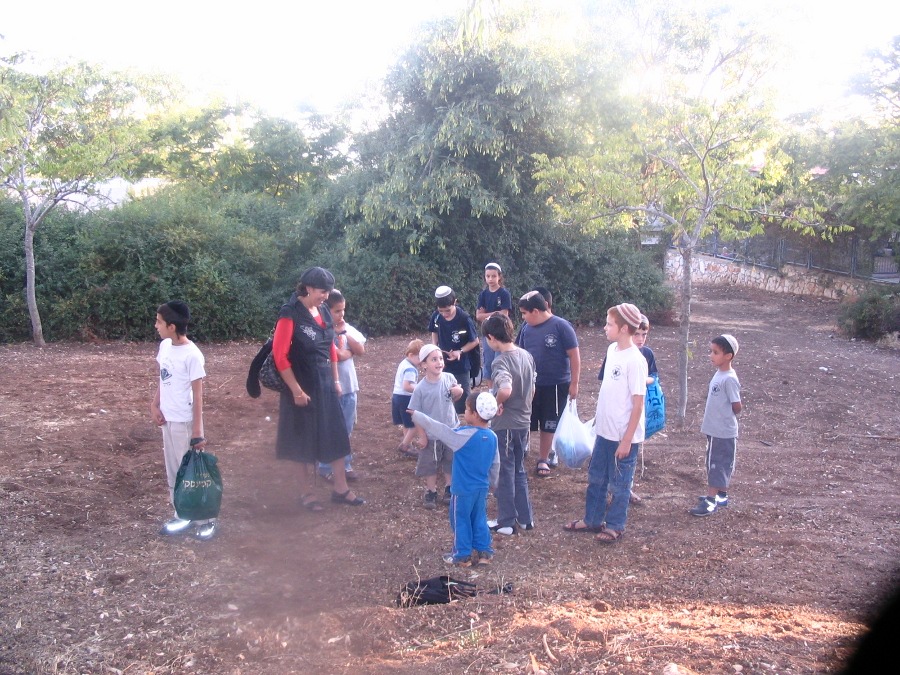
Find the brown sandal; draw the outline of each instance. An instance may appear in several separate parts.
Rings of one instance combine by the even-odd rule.
[[[589,526],[582,520],[575,520],[564,525],[563,529],[568,532],[585,533],[597,533],[602,531],[602,526]],[[579,524],[584,525],[579,528]]]
[[[603,527],[596,536],[595,540],[604,544],[613,544],[619,541],[624,535],[624,531],[618,531]]]

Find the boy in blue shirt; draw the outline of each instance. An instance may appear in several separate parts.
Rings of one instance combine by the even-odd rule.
[[[491,534],[487,524],[486,503],[489,487],[497,484],[499,472],[498,438],[487,426],[497,413],[498,405],[492,393],[471,393],[466,400],[464,418],[466,425],[453,429],[417,411],[412,412],[414,423],[425,430],[430,439],[438,440],[454,453],[451,488],[450,521],[454,534],[454,551],[443,556],[444,563],[468,568],[474,563],[489,564],[492,560]]]
[[[437,310],[432,315],[428,330],[431,334],[433,344],[438,345],[445,354],[445,372],[453,374],[463,389],[463,396],[455,401],[456,414],[463,414],[466,400],[471,390],[470,361],[469,353],[478,347],[479,343],[475,325],[470,316],[458,306],[455,294],[449,286],[439,286],[435,292]]]

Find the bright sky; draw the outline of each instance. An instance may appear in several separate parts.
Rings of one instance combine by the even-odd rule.
[[[466,4],[465,0],[301,0],[295,3],[267,0],[235,4],[202,0],[157,0],[150,2],[111,0],[82,0],[78,3],[44,0],[40,3],[5,2],[0,19],[0,53],[27,50],[49,58],[76,58],[123,68],[174,73],[190,87],[237,96],[274,114],[288,116],[306,104],[328,113],[341,103],[358,97],[366,83],[378,79],[415,37],[418,24],[430,18],[454,13]],[[793,110],[840,103],[847,78],[860,69],[865,50],[885,47],[891,37],[900,33],[900,3],[883,0],[758,0],[752,2],[733,2],[797,49],[796,55],[785,62],[779,76],[783,105]]]

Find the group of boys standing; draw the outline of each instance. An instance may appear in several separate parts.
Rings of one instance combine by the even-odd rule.
[[[523,324],[517,337],[507,312],[512,306],[479,299],[479,315],[486,354],[484,376],[500,412],[489,420],[496,441],[497,483],[493,489],[497,500],[497,519],[487,524],[482,510],[477,514],[478,524],[468,520],[472,512],[451,514],[453,523],[465,518],[482,543],[473,543],[467,532],[461,541],[457,526],[453,553],[444,559],[460,566],[491,560],[492,549],[483,550],[485,528],[508,535],[535,527],[525,464],[530,431],[540,431],[540,452],[536,472],[541,478],[551,474],[551,445],[560,415],[569,400],[577,399],[581,365],[580,353],[575,330],[568,321],[552,313],[549,292],[529,291],[517,302]],[[610,309],[605,331],[614,344],[607,355],[610,365],[608,383],[598,402],[597,428],[604,442],[597,444],[590,469],[585,519],[568,524],[567,530],[596,532],[599,541],[612,543],[620,538],[624,529],[636,456],[643,437],[643,403],[646,390],[647,361],[630,340],[642,317],[636,306],[625,303]],[[434,345],[424,345],[422,356],[429,357],[439,348],[447,355],[447,371],[456,374],[465,391],[454,398],[465,402],[469,385],[467,355],[478,346],[474,322],[457,304],[451,288],[442,285],[435,292],[437,308],[430,325]],[[410,404],[415,424],[423,428],[432,444],[438,438],[427,412],[413,394]],[[614,496],[608,510],[606,495],[610,488]],[[440,425],[442,434],[451,425]],[[471,405],[465,414],[469,423]],[[491,262],[487,271],[499,266]]]
[[[529,495],[525,459],[531,430],[540,432],[540,451],[535,475],[546,478],[555,466],[551,452],[553,437],[566,401],[577,399],[581,366],[578,341],[571,323],[553,314],[550,294],[542,288],[526,293],[517,303],[523,324],[517,337],[507,311],[497,311],[480,297],[477,315],[484,340],[485,363],[484,378],[499,407],[499,414],[479,421],[497,437],[498,478],[493,490],[497,500],[497,519],[485,524],[494,532],[507,535],[534,528],[534,516]],[[565,524],[565,531],[593,533],[598,543],[616,543],[624,535],[636,462],[645,434],[644,402],[648,385],[657,374],[652,352],[634,340],[639,331],[644,339],[649,326],[646,317],[632,303],[622,303],[608,309],[604,331],[610,344],[604,360],[594,426],[597,438],[589,465],[584,517]],[[438,308],[431,322],[432,342],[447,354],[448,372],[455,372],[465,391],[458,401],[465,401],[469,393],[468,354],[478,346],[474,322],[457,304],[451,288],[442,285],[435,293]],[[734,466],[734,439],[726,448],[712,436],[706,452],[710,482],[710,491],[690,513],[705,516],[727,505],[726,489]],[[493,550],[482,551],[468,541],[460,541],[458,531],[453,552],[444,561],[464,565],[490,560]],[[723,392],[733,428],[740,408],[738,385]],[[712,363],[727,373],[738,342],[727,335],[731,349],[726,364],[718,354],[715,340],[710,350]],[[412,416],[418,425],[429,418],[420,410]],[[501,294],[497,309],[511,310],[511,302],[504,308]],[[485,271],[499,270],[497,263],[490,263]],[[485,520],[484,511],[479,509],[478,520]],[[729,376],[727,383],[737,383],[736,377]],[[425,427],[431,440],[433,427]],[[473,530],[481,529],[481,523],[474,523]]]

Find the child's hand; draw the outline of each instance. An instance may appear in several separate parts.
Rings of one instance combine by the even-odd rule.
[[[457,401],[463,394],[464,391],[461,385],[456,385],[450,389],[451,396],[454,401]]]
[[[166,422],[165,417],[158,406],[152,406],[151,409],[151,417],[153,421],[157,426],[163,426]]]
[[[620,443],[615,453],[615,458],[621,460],[627,458],[631,451],[631,443],[626,443],[623,439]]]

